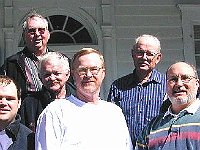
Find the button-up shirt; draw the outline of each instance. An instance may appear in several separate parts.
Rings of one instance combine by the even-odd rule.
[[[153,70],[152,74],[147,82],[143,84],[139,83],[136,73],[135,69],[134,72],[121,78],[120,78],[113,82],[111,86],[110,91],[108,97],[108,101],[115,103],[122,108],[123,113],[124,113],[127,124],[128,126],[133,143],[134,145],[136,141],[139,134],[147,124],[152,118],[159,114],[160,108],[161,105],[165,96],[166,90],[166,79],[165,75],[161,73],[156,70]]]

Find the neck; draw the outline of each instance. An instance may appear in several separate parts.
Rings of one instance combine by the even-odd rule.
[[[100,98],[99,97],[99,93],[94,93],[84,94],[84,95],[81,93],[77,92],[76,94],[77,94],[78,99],[80,99],[80,100],[85,102],[88,103],[98,104]]]
[[[152,73],[152,71],[149,72],[145,71],[140,71],[136,70],[137,75],[140,82],[141,84],[142,82],[142,84],[147,82],[149,79]]]

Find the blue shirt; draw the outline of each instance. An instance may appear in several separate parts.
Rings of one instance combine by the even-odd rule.
[[[146,83],[140,84],[135,70],[130,74],[116,80],[112,83],[108,97],[108,101],[110,101],[116,104],[121,107],[125,117],[129,130],[133,143],[134,146],[139,134],[147,124],[152,118],[159,114],[160,108],[164,99],[166,91],[166,79],[165,75],[161,73],[154,69],[151,75],[149,80]]]

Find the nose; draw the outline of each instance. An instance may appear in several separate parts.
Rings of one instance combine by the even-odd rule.
[[[88,77],[94,76],[93,75],[89,69],[88,68],[85,75]]]
[[[40,35],[40,33],[38,29],[35,30],[35,35]]]
[[[0,98],[0,104],[6,104],[7,102],[6,98]]]
[[[49,79],[54,80],[56,79],[56,76],[52,73],[49,77]]]
[[[180,77],[178,78],[177,79],[176,84],[179,85],[183,85],[183,82]]]
[[[147,59],[147,55],[145,51],[142,56],[142,58]]]

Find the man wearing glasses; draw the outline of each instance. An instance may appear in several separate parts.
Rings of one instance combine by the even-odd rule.
[[[63,150],[67,149],[72,150],[132,150],[132,146],[128,130],[125,119],[121,110],[119,107],[111,103],[106,102],[99,97],[100,89],[103,80],[105,76],[105,69],[104,58],[100,52],[91,48],[85,48],[75,53],[72,64],[72,74],[75,82],[76,88],[76,95],[71,95],[65,98],[56,100],[52,102],[47,106],[39,117],[36,130],[36,150],[54,150],[56,149]]]
[[[121,107],[125,117],[133,143],[133,146],[135,146],[138,135],[151,119],[159,113],[166,91],[166,79],[165,75],[159,72],[155,69],[156,65],[160,62],[162,55],[160,51],[161,50],[160,41],[155,37],[151,35],[142,35],[136,39],[135,43],[132,50],[132,57],[134,62],[135,68],[132,73],[118,79],[112,83],[109,94],[107,100],[112,102],[116,104]]]
[[[23,24],[23,31],[22,35],[24,40],[25,46],[23,50],[13,55],[6,59],[3,65],[0,69],[0,74],[6,75],[14,79],[22,90],[22,101],[28,92],[29,93],[37,91],[40,91],[42,87],[42,84],[38,76],[37,65],[39,58],[43,55],[49,51],[47,47],[47,43],[50,37],[50,34],[48,28],[48,23],[46,19],[42,16],[38,14],[35,12],[31,12],[28,16]]]
[[[167,75],[167,93],[171,104],[166,112],[161,114],[153,119],[152,120],[143,131],[139,137],[137,143],[137,149],[140,150],[151,150],[151,149],[155,150],[159,149],[166,150],[184,150],[188,149],[195,150],[199,150],[200,148],[200,101],[196,97],[199,86],[199,81],[197,73],[196,68],[190,64],[183,62],[177,62],[169,67],[166,73]]]

